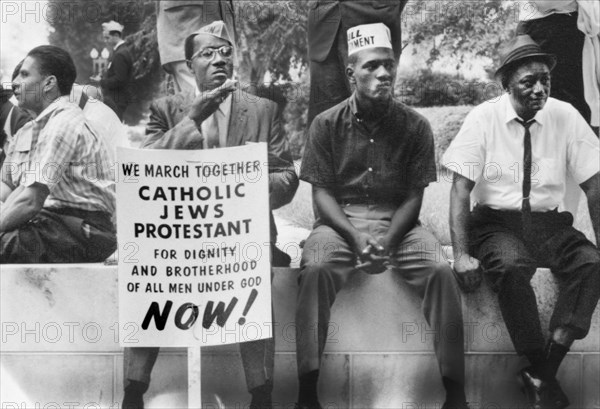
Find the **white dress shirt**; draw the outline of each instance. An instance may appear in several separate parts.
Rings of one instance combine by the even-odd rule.
[[[475,182],[471,197],[475,203],[503,210],[520,210],[522,204],[523,160],[524,150],[523,143],[525,128],[516,121],[518,117],[507,93],[498,98],[485,102],[474,108],[467,116],[459,132],[442,158],[442,164],[447,168]],[[598,139],[583,118],[571,105],[549,97],[544,108],[534,116],[535,123],[530,127],[532,148],[532,167],[530,200],[532,211],[547,211],[557,208],[563,201],[568,173],[579,185],[600,171],[600,148]]]

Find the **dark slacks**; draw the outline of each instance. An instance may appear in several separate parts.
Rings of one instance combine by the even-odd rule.
[[[310,73],[310,90],[307,127],[311,124],[313,119],[320,113],[336,105],[347,98],[351,95],[351,87],[345,72],[347,64],[347,42],[345,34],[340,28],[336,36],[336,39],[329,54],[323,62],[310,61],[309,67]]]
[[[556,55],[557,63],[552,72],[552,97],[572,104],[581,114],[589,124],[591,117],[590,109],[585,100],[582,69],[582,54],[585,36],[577,27],[578,13],[569,14],[553,14],[544,18],[520,22],[517,28],[517,34],[527,34],[541,46],[543,52]]]
[[[435,331],[456,327],[456,337],[435,336],[434,346],[440,368],[441,374],[458,382],[464,383],[463,323],[459,291],[450,267],[442,254],[441,247],[433,235],[418,224],[406,234],[396,252],[390,268],[415,290],[422,300],[422,311],[430,327]],[[302,256],[296,312],[298,374],[302,375],[319,368],[326,340],[331,308],[338,293],[353,273],[358,272],[355,268],[356,258],[348,243],[333,229],[325,225],[319,225],[311,233],[305,244]],[[350,221],[357,228],[379,239],[388,231],[395,207],[371,205],[347,205],[344,210]],[[317,339],[311,329],[317,327]]]
[[[116,249],[117,244],[115,231],[109,215],[101,212],[89,212],[76,209],[65,208],[52,210],[43,209],[31,220],[17,229],[0,233],[0,263],[60,263],[101,262],[110,256]]]
[[[580,232],[572,226],[573,219],[570,213],[553,211],[532,214],[532,232],[522,232],[521,212],[506,212],[478,206],[471,215],[470,230],[470,239],[472,247],[472,255],[481,261],[485,276],[498,296],[499,306],[517,353],[522,354],[529,350],[543,348],[545,343],[534,293],[530,281],[538,267],[549,267],[559,283],[559,294],[550,323],[550,332],[560,327],[568,328],[574,331],[576,339],[583,339],[589,331],[592,316],[600,296],[600,251]]]

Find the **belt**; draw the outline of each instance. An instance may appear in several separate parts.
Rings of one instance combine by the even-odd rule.
[[[69,207],[62,207],[60,208],[45,208],[45,210],[61,215],[68,216],[76,217],[82,219],[87,223],[95,227],[100,228],[107,229],[112,229],[113,225],[111,220],[111,216],[109,213],[102,211],[92,211]]]

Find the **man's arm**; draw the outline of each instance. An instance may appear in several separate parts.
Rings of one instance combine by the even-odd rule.
[[[313,186],[313,200],[319,214],[321,220],[341,235],[350,245],[356,255],[364,262],[360,267],[372,273],[377,273],[382,271],[383,262],[387,260],[379,255],[384,249],[378,241],[370,235],[359,231],[351,224],[330,190],[322,187]]]
[[[182,105],[186,102],[182,94],[178,94],[179,101],[166,98],[161,99],[151,105],[150,112],[150,118],[146,130],[147,139],[142,144],[142,148],[165,149],[202,149],[203,139],[201,132],[201,123],[216,111],[222,101],[235,90],[238,81],[227,80],[222,86],[213,90],[199,93],[191,103],[189,107]],[[169,116],[174,115],[171,111],[180,109],[189,110],[189,113],[173,127],[169,120]]]
[[[0,202],[6,202],[9,197],[13,191],[13,189],[4,182],[0,182]]]
[[[478,287],[481,281],[480,261],[471,257],[469,253],[469,246],[468,229],[470,214],[470,194],[475,184],[475,182],[468,179],[458,173],[454,173],[450,199],[450,230],[452,242],[454,258],[454,269],[460,280],[462,279],[462,286],[465,291],[472,291]]]
[[[35,183],[30,186],[19,186],[9,197],[6,202],[2,207],[2,211],[0,215],[0,231],[10,231],[19,227],[30,220],[39,213],[49,193],[49,189],[46,185],[39,183]]]
[[[600,248],[600,173],[597,173],[586,181],[579,185],[581,186],[586,195],[588,203],[588,207],[590,216],[594,230],[596,239],[596,246]]]
[[[160,149],[202,149],[203,138],[194,122],[187,115],[178,123],[172,128],[168,118],[170,108],[167,100],[161,100],[152,104],[150,108],[150,116],[149,121],[146,127],[146,139],[141,146],[143,148]]]
[[[299,184],[298,176],[295,170],[288,142],[284,134],[276,108],[273,108],[271,114],[271,126],[268,144],[269,178],[269,188],[270,208],[275,209],[279,208],[291,202],[294,196]]]

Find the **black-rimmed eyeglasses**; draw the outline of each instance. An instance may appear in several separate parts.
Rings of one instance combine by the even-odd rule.
[[[233,46],[222,46],[217,48],[210,47],[204,48],[200,50],[193,54],[189,60],[191,63],[195,58],[199,56],[208,61],[212,61],[215,57],[218,52],[223,58],[231,58],[233,54]]]

